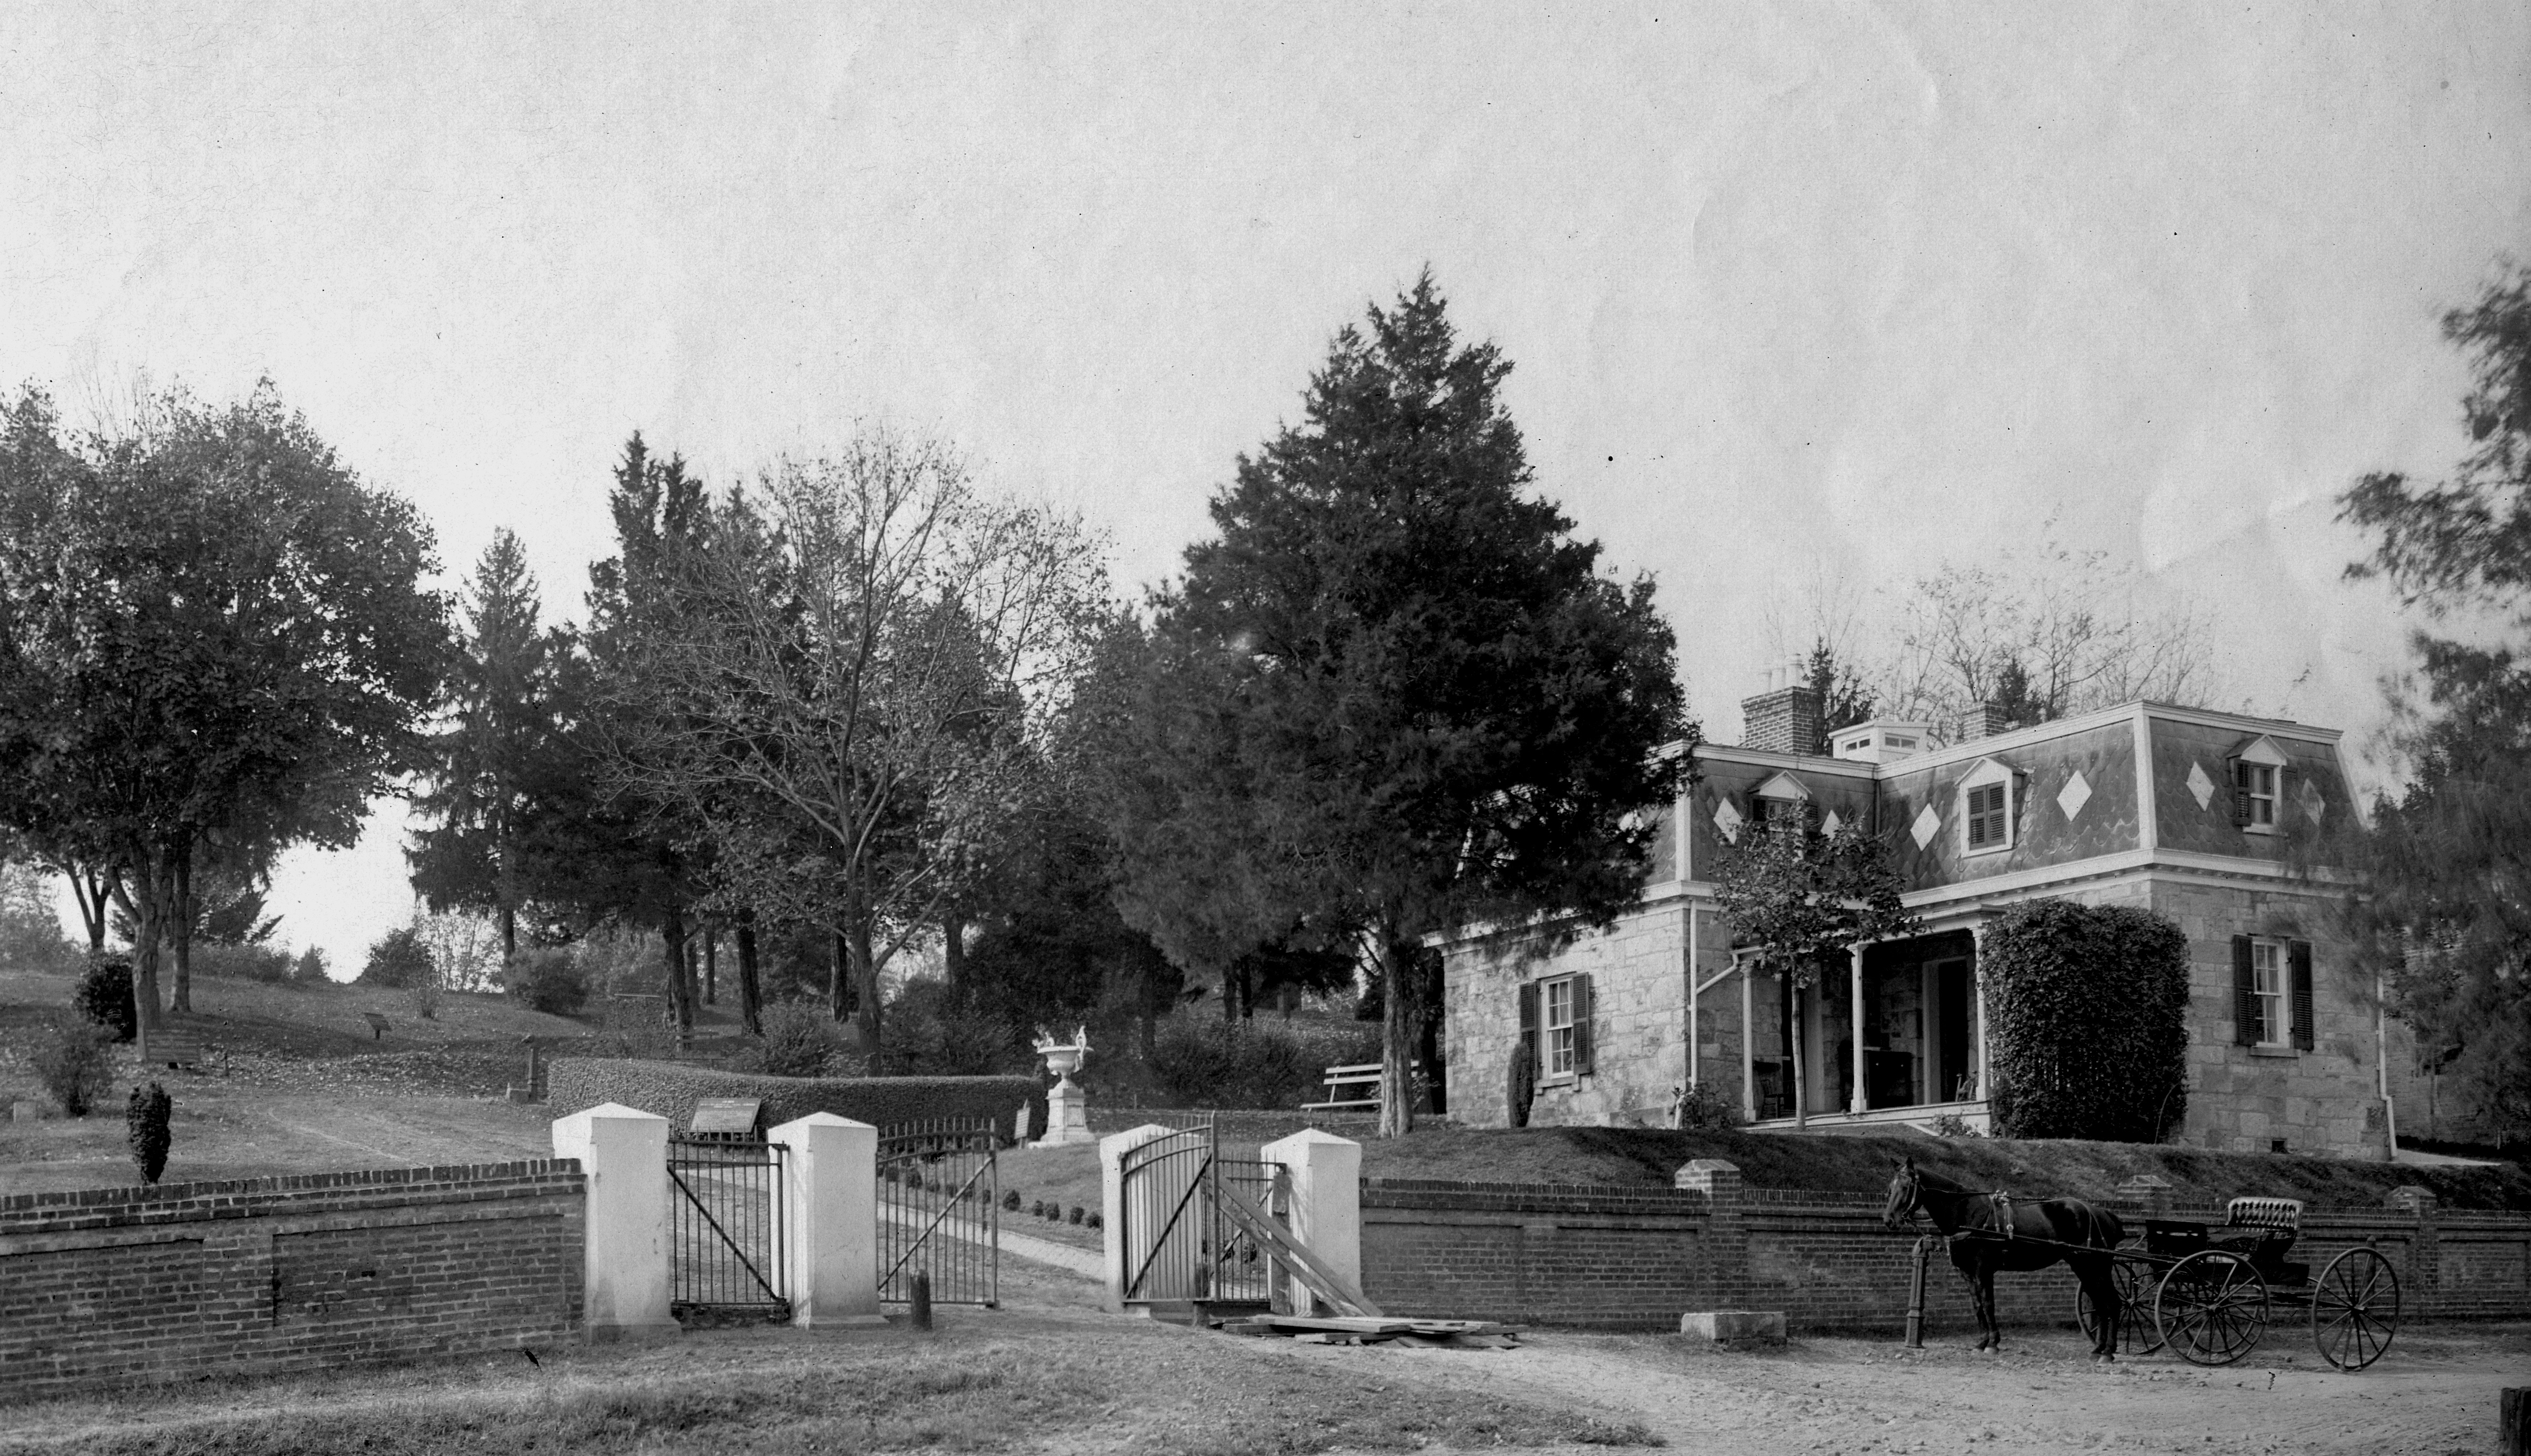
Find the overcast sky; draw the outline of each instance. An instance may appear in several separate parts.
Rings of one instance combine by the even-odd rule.
[[[2461,367],[2436,330],[2506,251],[2531,256],[2531,8],[2483,6],[1773,6],[715,7],[611,3],[494,18],[485,7],[13,7],[0,43],[0,380],[49,383],[72,415],[141,373],[226,398],[266,374],[365,476],[421,502],[453,578],[503,525],[525,538],[554,615],[578,615],[588,563],[609,553],[608,467],[630,430],[686,455],[717,485],[878,419],[960,441],[989,483],[1071,502],[1110,534],[1120,583],[1170,573],[1234,461],[1289,419],[1333,331],[1431,264],[1464,332],[1497,342],[1540,482],[1623,570],[1657,574],[1696,711],[1726,742],[1804,583],[1840,583],[1874,613],[1943,560],[2007,566],[2034,551],[2045,524],[2201,598],[2222,626],[2219,701],[2374,734],[2403,630],[2383,594],[2337,581],[2359,542],[2331,524],[2333,495],[2369,468],[2444,472],[2457,452]],[[352,854],[294,856],[278,888],[287,941],[324,943],[340,968],[410,909],[392,813]]]

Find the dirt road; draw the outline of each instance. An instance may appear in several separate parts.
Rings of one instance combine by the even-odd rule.
[[[1725,1351],[1676,1338],[1544,1333],[1508,1353],[1415,1351],[1386,1346],[1309,1349],[1307,1359],[1368,1362],[1380,1371],[1515,1396],[1540,1396],[1584,1404],[1645,1424],[1680,1452],[1780,1453],[2017,1452],[2363,1453],[2437,1456],[2493,1449],[2500,1388],[2531,1377],[2531,1326],[2449,1326],[2402,1331],[2392,1351],[2367,1372],[2343,1374],[2321,1363],[2294,1325],[2280,1323],[2253,1357],[2230,1369],[2205,1371],[2160,1355],[2094,1367],[2077,1334],[2017,1331],[2001,1357],[1980,1357],[1959,1342],[1908,1353],[1892,1341],[1803,1339],[1773,1351]]]

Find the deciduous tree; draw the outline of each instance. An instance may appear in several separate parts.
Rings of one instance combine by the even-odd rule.
[[[1796,997],[1792,1010],[1795,1028],[1804,1025],[1804,1000],[1823,976],[1847,963],[1852,947],[1865,942],[1915,933],[1918,924],[1901,903],[1902,884],[1883,841],[1856,825],[1840,825],[1834,833],[1824,832],[1805,814],[1790,814],[1747,823],[1718,859],[1715,896],[1736,943],[1752,950],[1757,971],[1778,977],[1787,994]],[[1795,1116],[1798,1125],[1807,1120],[1807,1069],[1802,1037],[1797,1031],[1792,1045]]]
[[[50,848],[116,868],[136,916],[135,990],[145,1022],[157,1021],[159,944],[174,925],[181,969],[192,867],[206,838],[349,846],[368,806],[413,759],[416,720],[433,697],[445,647],[445,603],[420,584],[434,567],[428,531],[408,502],[363,483],[266,383],[238,404],[213,408],[172,392],[124,433],[67,438],[40,393],[22,395],[0,429],[0,817]]]

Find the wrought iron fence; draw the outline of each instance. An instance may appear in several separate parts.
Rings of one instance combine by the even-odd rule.
[[[776,1144],[675,1140],[669,1144],[667,1169],[671,1184],[671,1304],[688,1309],[760,1311],[772,1318],[787,1318],[791,1310],[785,1282],[784,1149]]]
[[[1277,1301],[1281,1283],[1271,1253],[1243,1229],[1225,1205],[1224,1188],[1236,1190],[1277,1222],[1288,1217],[1288,1191],[1281,1167],[1256,1159],[1222,1157],[1215,1126],[1209,1123],[1172,1132],[1128,1151],[1121,1166],[1119,1223],[1127,1269],[1125,1298],[1138,1303],[1195,1302],[1271,1305]]]
[[[928,1275],[931,1303],[998,1306],[999,1191],[996,1150],[1000,1137],[989,1119],[946,1119],[890,1126],[879,1139],[877,1188],[880,1298],[887,1302],[910,1302],[916,1273]]]

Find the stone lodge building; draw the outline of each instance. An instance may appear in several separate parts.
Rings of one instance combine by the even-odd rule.
[[[2334,729],[2139,701],[2052,723],[1936,744],[1928,724],[1877,720],[1834,735],[1831,756],[1818,756],[1819,695],[1795,683],[1746,700],[1747,743],[1695,749],[1696,780],[1669,813],[1641,903],[1612,925],[1544,957],[1522,956],[1504,936],[1470,936],[1445,945],[1444,1044],[1453,1118],[1474,1127],[1509,1124],[1516,1058],[1531,1062],[1531,1123],[1662,1125],[1676,1087],[1693,1081],[1734,1101],[1756,1127],[1791,1125],[1791,1037],[1802,1036],[1811,1126],[1828,1130],[1955,1116],[1983,1131],[1989,1122],[1978,960],[1980,926],[2002,907],[2035,897],[2146,907],[2179,924],[2191,944],[2187,1111],[2177,1139],[2214,1149],[2388,1157],[2390,1144],[2381,1064],[2410,1059],[2404,1034],[2377,1017],[2371,990],[2326,934],[2321,901],[2343,876],[2287,867],[2288,836],[2353,810]],[[1813,812],[1826,826],[1858,823],[1888,837],[1923,934],[1862,948],[1844,977],[1826,976],[1796,1022],[1777,977],[1742,971],[1703,871],[1750,821],[1782,812]]]

